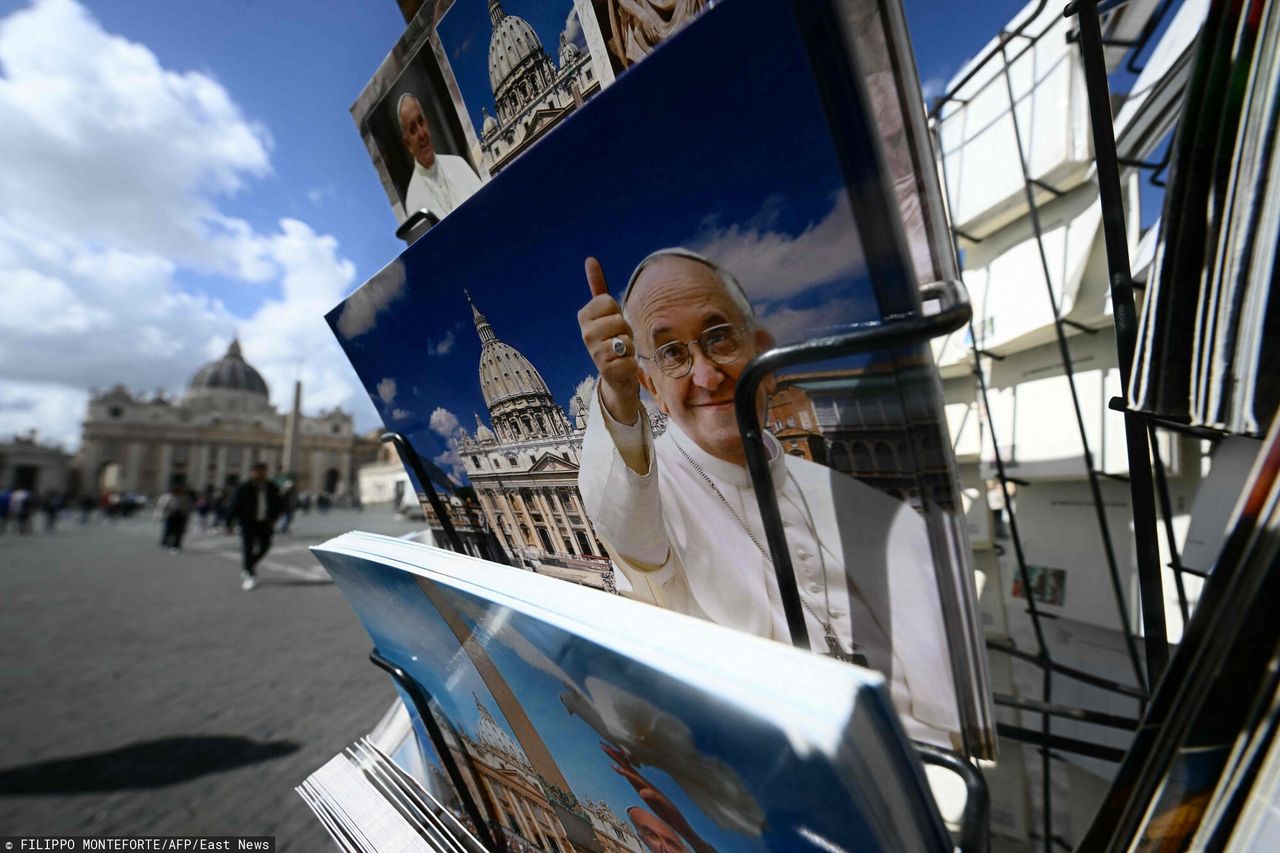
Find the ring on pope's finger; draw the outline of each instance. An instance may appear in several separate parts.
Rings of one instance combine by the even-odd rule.
[[[621,357],[625,356],[628,351],[628,344],[620,337],[614,337],[611,341],[612,350],[616,356]]]

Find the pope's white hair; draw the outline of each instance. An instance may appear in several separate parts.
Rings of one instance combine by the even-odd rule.
[[[406,132],[403,121],[403,110],[406,100],[412,100],[419,105],[421,110],[421,103],[417,97],[409,92],[404,92],[397,101],[397,119],[402,135]]]
[[[654,261],[663,257],[678,257],[694,261],[711,269],[721,282],[729,299],[739,311],[747,326],[747,331],[754,330],[758,325],[755,311],[739,281],[727,270],[711,259],[695,251],[677,246],[656,250],[640,261],[631,275],[620,301],[624,317],[634,327],[633,318],[627,309],[627,304],[634,286],[643,270]]]

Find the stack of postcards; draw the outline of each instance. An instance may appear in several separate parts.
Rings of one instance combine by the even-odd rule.
[[[1280,127],[1280,11],[1272,4],[1256,0],[1245,4],[1213,3],[1202,32],[1174,144],[1170,183],[1160,227],[1162,232],[1143,310],[1129,402],[1133,408],[1205,426],[1256,436],[1266,429],[1280,399],[1280,310],[1273,290],[1280,239],[1280,158],[1276,157],[1277,131]]]

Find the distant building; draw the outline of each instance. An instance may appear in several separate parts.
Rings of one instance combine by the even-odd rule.
[[[506,14],[499,0],[487,0],[492,29],[488,59],[489,78],[494,95],[496,117],[486,111],[480,135],[481,161],[490,174],[496,174],[516,156],[562,120],[587,98],[599,91],[600,84],[591,65],[590,56],[562,36],[559,48],[559,68],[552,60],[532,26],[523,18]]]
[[[406,495],[412,491],[411,483],[393,444],[388,443],[379,445],[374,459],[360,466],[357,471],[357,493],[363,506],[387,505],[398,511],[402,506]],[[370,433],[368,437],[376,440],[377,436]]]
[[[75,472],[71,456],[58,447],[38,443],[35,431],[23,435],[15,436],[12,440],[0,443],[0,490],[11,489],[23,489],[38,494],[54,491],[66,494],[77,488]]]
[[[765,426],[779,441],[785,453],[803,458],[821,464],[827,464],[827,449],[818,432],[818,421],[812,402],[802,388],[791,385],[784,379],[770,396]]]
[[[121,385],[91,397],[78,459],[83,488],[90,491],[110,490],[153,495],[165,492],[174,477],[181,474],[194,489],[230,487],[247,478],[252,464],[266,462],[273,474],[282,473],[288,417],[270,404],[268,386],[258,371],[244,360],[238,340],[231,342],[226,355],[197,369],[181,399],[170,399],[161,394],[148,397],[132,394]],[[298,444],[294,451],[294,480],[298,490],[354,497],[356,467],[376,457],[377,441],[354,434],[352,416],[338,408],[313,417],[298,418]]]
[[[938,440],[942,432],[929,404],[931,398],[924,389],[915,389],[913,384],[929,381],[923,365],[900,362],[857,369],[788,374],[780,376],[766,415],[766,425],[783,446],[784,452],[826,465],[921,509],[925,495],[932,503],[947,508],[953,506],[947,451]]]

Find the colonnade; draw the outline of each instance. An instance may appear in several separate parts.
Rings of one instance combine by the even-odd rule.
[[[590,526],[576,486],[557,485],[533,486],[515,488],[489,484],[477,485],[478,496],[490,528],[497,533],[507,550],[514,553],[535,550],[573,557],[603,557],[603,553]],[[545,542],[540,535],[539,530],[545,532]]]

